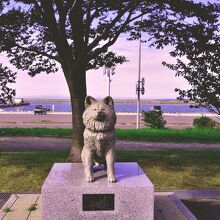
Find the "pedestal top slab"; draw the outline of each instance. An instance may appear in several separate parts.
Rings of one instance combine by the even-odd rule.
[[[122,187],[153,187],[153,185],[140,167],[136,162],[115,162],[115,171],[117,182],[115,183],[108,183],[107,178],[106,171],[100,170],[94,172],[95,181],[91,183],[85,182],[84,177],[84,169],[82,163],[55,163],[52,168],[47,178],[46,179],[42,189],[46,189],[48,185],[51,189],[51,187],[58,187],[62,186],[62,188],[77,187],[88,187],[92,188],[93,187],[97,188],[101,187],[101,188],[105,187],[109,188]]]

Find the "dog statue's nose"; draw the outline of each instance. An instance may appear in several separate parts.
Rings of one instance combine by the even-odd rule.
[[[105,113],[101,112],[98,112],[97,119],[100,121],[104,121],[105,119]]]

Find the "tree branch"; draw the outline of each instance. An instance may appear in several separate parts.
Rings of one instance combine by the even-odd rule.
[[[44,12],[43,11],[41,7],[37,2],[36,0],[33,0],[33,3],[35,6],[39,11],[42,17],[43,17]]]
[[[105,29],[102,34],[98,36],[98,37],[94,39],[94,41],[89,44],[88,49],[89,50],[90,50],[96,46],[97,46],[100,41],[105,39],[109,32],[120,19],[124,14],[130,10],[131,11],[133,11],[134,6],[134,4],[132,8],[130,4],[128,6],[123,9],[125,10],[123,10],[119,13],[117,15],[108,26],[109,27]]]
[[[58,57],[54,56],[51,55],[46,53],[47,52],[43,52],[33,48],[27,48],[20,45],[16,43],[15,46],[16,46],[21,49],[26,51],[33,52],[39,55],[45,56],[56,61],[60,63],[61,61]]]
[[[131,19],[130,20],[132,13],[132,11],[131,11],[128,16],[126,20],[119,30],[115,33],[115,37],[103,46],[101,48],[97,48],[92,55],[92,56],[89,57],[89,60],[91,60],[95,58],[95,57],[101,53],[106,51],[108,47],[112,46],[115,43],[119,36],[123,31],[129,23],[143,16],[145,14],[143,13],[142,13],[136,16]]]
[[[136,16],[131,19],[130,19],[129,23],[135,20],[136,20],[146,14],[144,13],[142,13]]]
[[[63,1],[64,0],[55,0],[55,2],[59,15],[59,32],[60,30],[61,34],[65,34],[65,22],[67,11],[64,10]]]
[[[59,41],[59,35],[58,31],[57,24],[54,12],[53,7],[51,0],[46,0],[48,1],[41,0],[41,4],[44,11],[43,15],[44,17],[45,23],[46,23],[54,38],[54,41]]]
[[[93,59],[101,53],[106,51],[108,48],[109,47],[113,45],[115,43],[119,36],[130,22],[131,21],[130,17],[131,18],[133,11],[130,11],[129,15],[127,16],[126,20],[122,26],[121,24],[121,26],[117,32],[115,32],[115,34],[113,38],[109,40],[106,44],[101,47],[96,49],[90,57],[89,55],[89,60],[92,60]],[[138,17],[137,15],[136,17]]]
[[[70,11],[73,11],[76,6],[77,0],[74,0],[74,1],[70,9]]]
[[[53,6],[51,0],[46,0],[48,1],[41,0],[41,4],[44,10],[44,14],[43,14],[45,22],[47,25],[49,29],[53,36],[53,39],[58,51],[58,55],[59,54],[62,56],[66,55],[65,54],[64,48],[64,44],[63,39],[61,39],[58,28],[57,29],[57,24],[54,12]]]
[[[86,22],[85,27],[86,25],[85,30],[85,43],[87,46],[89,39],[90,26],[94,18],[94,16],[95,12],[91,18],[91,16],[90,11],[91,13],[91,8],[92,4],[94,1],[95,0],[90,0],[88,4],[88,6],[86,12]]]
[[[77,59],[82,56],[85,52],[84,32],[83,16],[82,7],[82,0],[76,0],[75,3],[74,7],[70,14],[70,22],[72,30],[72,34],[74,42],[74,53],[75,59]]]
[[[69,60],[73,58],[70,50],[70,47],[67,41],[65,33],[65,26],[63,32],[59,32],[57,25],[55,14],[52,1],[50,0],[44,1],[46,0],[41,0],[41,4],[44,10],[44,16],[45,22],[51,33],[52,33],[54,42],[56,46],[59,56],[63,65],[65,64],[67,67],[67,60]]]

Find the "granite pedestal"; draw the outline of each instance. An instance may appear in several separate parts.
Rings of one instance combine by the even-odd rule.
[[[115,163],[116,183],[108,183],[106,173],[105,171],[98,171],[94,173],[95,181],[91,183],[84,182],[84,174],[83,165],[80,163],[55,163],[51,170],[42,187],[42,220],[123,220],[153,220],[154,206],[154,186],[144,173],[137,163],[132,162],[126,163],[120,162],[122,163]]]

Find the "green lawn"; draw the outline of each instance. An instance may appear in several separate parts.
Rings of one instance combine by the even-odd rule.
[[[135,141],[141,141],[164,142],[182,142],[213,143],[220,143],[220,129],[148,129],[140,129],[139,130],[133,129],[116,129],[117,138],[118,140]],[[46,136],[55,137],[71,137],[72,133],[72,129],[56,128],[0,128],[0,136],[35,136],[42,137]]]
[[[220,150],[207,151],[203,150],[198,151],[176,150],[170,151],[166,150],[162,151],[120,151],[117,155],[117,161],[135,161],[139,163],[154,184],[156,190],[185,189],[216,189],[220,188]],[[0,192],[35,192],[40,191],[42,184],[54,162],[64,162],[67,156],[67,152],[13,152],[9,153],[4,152],[0,152]]]
[[[185,142],[210,143],[220,143],[220,129],[150,129],[144,128],[146,129],[126,129],[128,130],[122,129],[117,129],[116,131],[117,135],[117,139],[121,140],[134,141],[142,141],[163,142],[182,142],[187,143]]]

